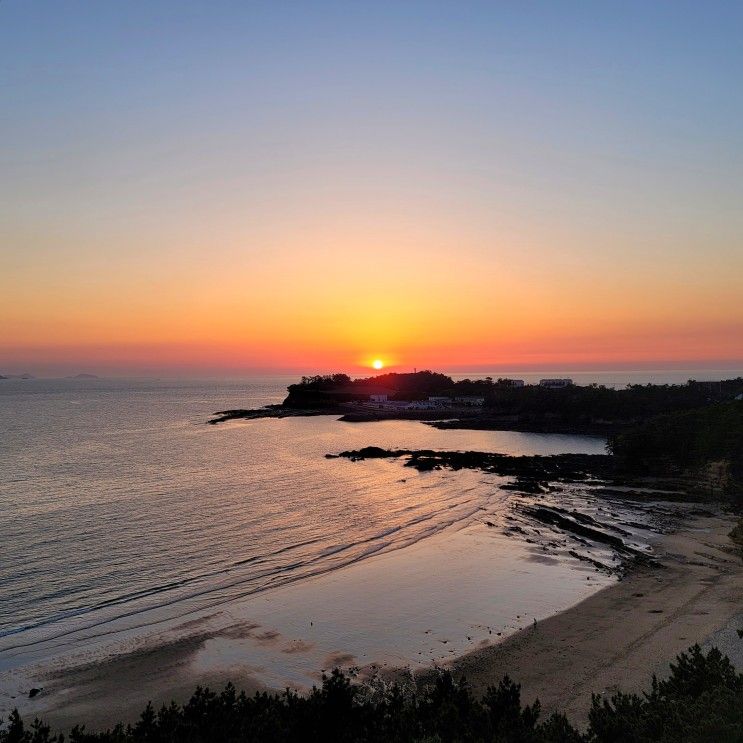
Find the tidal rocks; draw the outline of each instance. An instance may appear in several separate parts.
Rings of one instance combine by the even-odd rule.
[[[328,414],[326,410],[294,410],[286,408],[281,405],[269,405],[262,408],[254,409],[238,409],[219,411],[212,415],[216,416],[206,421],[210,424],[216,424],[231,420],[241,419],[250,420],[268,418],[301,417],[307,416],[324,415]]]
[[[504,487],[524,492],[535,493],[547,492],[551,482],[581,482],[601,476],[608,476],[611,469],[611,459],[608,455],[568,454],[545,456],[512,456],[498,453],[469,451],[447,451],[396,449],[385,449],[373,446],[341,452],[337,455],[354,461],[383,458],[408,458],[404,465],[422,471],[444,468],[455,469],[477,469],[504,476],[513,476],[517,479]]]

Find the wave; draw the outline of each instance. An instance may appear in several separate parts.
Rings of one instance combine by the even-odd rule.
[[[178,579],[121,594],[86,606],[79,606],[15,627],[0,631],[0,640],[16,638],[0,645],[0,652],[10,653],[81,634],[90,640],[126,629],[141,628],[184,617],[195,612],[206,610],[288,584],[325,574],[352,565],[376,555],[410,546],[453,527],[464,527],[482,509],[484,497],[464,497],[476,488],[462,488],[451,494],[445,493],[437,502],[438,508],[349,542],[328,544],[327,540],[317,537],[234,561],[215,570],[201,572]],[[164,618],[153,618],[138,624],[127,624],[108,631],[95,631],[134,617],[180,605],[183,611],[172,611]],[[294,560],[275,565],[277,558],[304,550],[305,554]],[[242,572],[233,580],[218,580],[236,571]],[[185,592],[181,589],[206,583],[201,589]],[[312,553],[306,549],[324,545]],[[259,569],[244,573],[246,567]],[[119,607],[124,611],[109,611]]]

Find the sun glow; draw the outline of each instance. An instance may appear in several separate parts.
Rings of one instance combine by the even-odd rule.
[[[381,370],[384,366],[383,360],[377,359],[372,362],[372,367],[376,370]]]

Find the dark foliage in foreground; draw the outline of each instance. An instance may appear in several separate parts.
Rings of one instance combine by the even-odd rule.
[[[414,699],[406,699],[396,686],[374,702],[360,700],[361,690],[339,671],[324,679],[322,687],[303,697],[292,693],[244,696],[230,685],[219,695],[200,688],[183,708],[175,704],[156,712],[149,705],[135,726],[119,727],[105,733],[90,734],[78,727],[66,738],[52,735],[38,720],[27,729],[15,712],[0,732],[0,743],[171,743],[232,743],[252,741],[384,741],[530,743],[610,743],[743,741],[743,677],[716,648],[705,655],[697,645],[678,657],[668,680],[653,680],[650,691],[641,696],[618,694],[607,700],[594,696],[587,733],[581,734],[560,714],[540,721],[540,704],[521,706],[520,687],[506,678],[496,687],[490,687],[480,702],[474,698],[465,683],[456,683],[449,674],[442,674],[431,688]]]

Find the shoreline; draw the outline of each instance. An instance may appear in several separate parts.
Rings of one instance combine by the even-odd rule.
[[[578,435],[605,438],[621,430],[623,426],[612,423],[606,424],[587,423],[583,424],[567,424],[544,420],[535,421],[508,416],[484,415],[469,408],[461,408],[445,410],[377,410],[340,404],[314,408],[286,407],[282,404],[273,404],[253,409],[232,409],[213,412],[206,424],[214,425],[236,421],[272,418],[331,416],[340,422],[353,423],[370,423],[394,420],[419,422],[441,430],[510,431],[526,433]]]
[[[472,651],[452,661],[448,666],[456,677],[465,677],[477,696],[506,675],[521,685],[523,703],[540,699],[543,713],[564,712],[574,723],[586,724],[592,693],[610,695],[618,691],[637,692],[649,688],[653,674],[665,676],[674,657],[692,645],[724,641],[732,663],[743,670],[743,641],[729,642],[737,617],[743,610],[743,561],[727,535],[736,521],[732,516],[722,514],[710,517],[693,517],[658,542],[656,556],[662,568],[635,567],[621,581],[600,590],[572,607],[520,631],[496,645]],[[418,677],[425,681],[427,672]]]
[[[538,697],[545,712],[562,711],[579,724],[585,723],[592,692],[638,691],[649,686],[652,673],[663,674],[677,653],[724,630],[741,610],[743,563],[727,536],[735,520],[730,515],[688,516],[673,533],[663,535],[654,546],[661,568],[635,567],[619,582],[612,583],[558,613],[541,618],[536,625],[512,625],[511,634],[493,644],[484,642],[440,660],[425,660],[412,671],[417,683],[425,683],[437,667],[449,668],[457,677],[465,676],[478,696],[506,674],[522,686],[522,700],[528,704]],[[312,629],[308,628],[289,642],[289,636],[276,624],[273,629],[254,616],[253,623],[236,611],[234,625],[215,631],[208,617],[192,620],[189,635],[161,635],[134,643],[126,653],[84,660],[46,664],[44,675],[32,675],[46,691],[35,700],[17,699],[21,712],[30,718],[36,714],[60,731],[85,722],[89,729],[102,729],[120,720],[135,721],[150,698],[156,707],[174,698],[182,704],[200,684],[219,690],[229,681],[248,693],[282,686],[266,682],[257,646],[274,653],[279,642],[288,659],[313,645]],[[359,679],[375,674],[390,679],[410,673],[410,666],[372,664],[356,657],[339,654],[326,660],[344,667],[360,666]],[[408,553],[406,562],[425,564],[436,544],[429,544],[424,550]],[[364,569],[382,572],[401,557],[398,553]],[[334,578],[336,594],[347,595],[350,576]],[[433,622],[436,603],[422,619]],[[476,560],[468,546],[465,559]],[[743,668],[743,657],[730,659]],[[250,653],[239,650],[250,642]],[[586,571],[586,578],[594,581],[593,573]],[[317,591],[317,582],[308,591]]]

